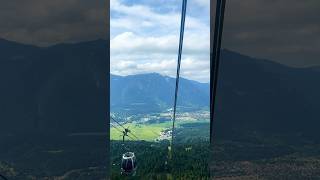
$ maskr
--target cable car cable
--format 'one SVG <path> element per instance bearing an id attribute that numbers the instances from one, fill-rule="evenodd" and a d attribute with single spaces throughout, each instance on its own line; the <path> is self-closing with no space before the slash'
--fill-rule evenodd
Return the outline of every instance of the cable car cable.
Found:
<path id="1" fill-rule="evenodd" d="M 129 128 L 126 128 L 112 117 L 110 118 L 114 121 L 125 130 Z M 136 140 L 140 141 L 139 140 L 139 138 L 130 131 L 127 133 L 129 133 L 136 138 Z M 114 128 L 115 126 L 111 124 Z M 123 133 L 123 131 L 119 131 L 122 133 Z M 130 138 L 133 140 L 134 140 L 132 137 Z M 126 136 L 130 137 L 127 135 L 126 135 Z"/>
<path id="2" fill-rule="evenodd" d="M 122 131 L 117 127 L 112 124 L 110 125 L 112 126 L 118 131 L 121 133 L 123 133 L 123 131 Z M 135 139 L 128 135 L 125 136 L 127 136 L 131 139 L 134 140 L 135 140 Z M 137 138 L 137 140 L 138 140 L 138 139 Z"/>
<path id="3" fill-rule="evenodd" d="M 223 26 L 224 16 L 226 0 L 219 0 L 217 1 L 216 10 L 215 25 L 214 34 L 213 45 L 211 51 L 212 57 L 211 55 L 210 63 L 211 67 L 210 74 L 210 112 L 211 110 L 210 119 L 210 143 L 212 143 L 213 129 L 213 120 L 215 113 L 216 93 L 217 93 L 218 77 L 219 71 L 220 57 L 221 45 Z"/>
<path id="4" fill-rule="evenodd" d="M 109 124 L 112 126 L 117 130 L 122 133 L 124 132 L 122 131 L 117 127 L 111 123 Z"/>
<path id="5" fill-rule="evenodd" d="M 134 141 L 135 139 L 128 135 L 125 136 L 127 136 L 132 140 Z"/>
<path id="6" fill-rule="evenodd" d="M 0 175 L 0 179 L 7 180 L 8 180 L 6 177 L 1 174 Z"/>
<path id="7" fill-rule="evenodd" d="M 129 132 L 129 133 L 139 141 L 139 138 L 131 132 Z"/>
<path id="8" fill-rule="evenodd" d="M 181 57 L 183 45 L 184 30 L 185 24 L 185 18 L 186 12 L 187 0 L 183 0 L 182 5 L 181 19 L 180 30 L 179 46 L 178 53 L 178 60 L 177 65 L 176 80 L 175 87 L 174 104 L 173 115 L 172 128 L 171 141 L 170 146 L 172 151 L 173 142 L 174 138 L 174 134 L 176 115 L 176 109 L 178 92 L 179 84 L 180 73 Z"/>
<path id="9" fill-rule="evenodd" d="M 110 118 L 120 126 L 125 129 L 128 129 L 126 128 L 112 117 Z"/>
<path id="10" fill-rule="evenodd" d="M 121 168 L 121 174 L 126 176 L 129 175 L 134 176 L 136 172 L 137 166 L 137 164 L 135 156 L 133 152 L 126 152 L 126 153 L 122 155 Z M 139 141 L 139 138 L 135 135 L 127 128 L 126 128 L 111 116 L 109 117 L 121 127 L 123 128 L 123 131 L 122 131 L 117 127 L 111 123 L 110 124 L 117 130 L 122 133 L 123 150 L 127 151 L 129 148 L 125 146 L 124 142 L 125 140 L 125 136 L 126 136 L 132 140 L 134 141 L 137 140 Z M 131 135 L 135 137 L 135 139 L 133 137 L 132 139 Z M 130 135 L 128 134 L 129 132 L 130 134 Z"/>
<path id="11" fill-rule="evenodd" d="M 159 134 L 150 129 L 148 130 L 154 134 L 154 135 L 159 136 Z"/>

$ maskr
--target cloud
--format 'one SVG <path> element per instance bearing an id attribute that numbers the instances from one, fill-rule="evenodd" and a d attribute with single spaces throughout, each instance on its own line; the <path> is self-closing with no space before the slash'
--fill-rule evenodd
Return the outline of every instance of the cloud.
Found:
<path id="1" fill-rule="evenodd" d="M 106 27 L 106 2 L 102 1 L 72 0 L 30 0 L 26 1 L 18 0 L 12 0 L 8 1 L 4 0 L 0 0 L 0 20 L 1 24 L 0 29 L 0 37 L 7 39 L 30 44 L 45 46 L 63 42 L 74 42 L 97 39 L 100 38 L 105 38 L 107 30 Z"/>
<path id="2" fill-rule="evenodd" d="M 285 64 L 296 66 L 320 65 L 319 57 L 320 37 L 320 0 L 315 0 L 227 0 L 223 41 L 223 47 L 229 49 L 252 56 L 270 59 Z M 63 42 L 74 42 L 105 38 L 109 21 L 106 18 L 108 1 L 70 0 L 0 0 L 0 38 L 31 44 L 46 46 Z M 159 0 L 155 1 L 145 0 L 110 0 L 111 8 L 111 39 L 126 32 L 131 33 L 139 40 L 151 37 L 161 41 L 171 36 L 177 36 L 179 32 L 181 0 Z M 196 48 L 209 43 L 209 0 L 194 0 L 188 2 L 186 25 L 185 53 L 191 54 L 192 46 L 195 46 L 195 54 L 201 53 Z M 172 43 L 168 44 L 171 54 L 175 42 L 171 39 Z M 131 52 L 136 50 L 133 46 Z"/>
<path id="3" fill-rule="evenodd" d="M 124 60 L 111 64 L 112 68 L 112 72 L 115 74 L 126 75 L 137 74 L 144 73 L 159 72 L 164 75 L 168 75 L 169 76 L 174 77 L 176 72 L 177 60 L 175 59 L 166 59 L 162 60 L 159 59 L 151 61 L 143 61 L 137 64 L 136 61 Z M 209 68 L 208 70 L 209 62 L 207 61 L 199 61 L 192 58 L 183 58 L 182 61 L 181 68 L 183 69 L 181 72 L 181 76 L 189 79 L 193 79 L 197 80 L 201 82 L 207 82 L 208 80 Z"/>
<path id="4" fill-rule="evenodd" d="M 122 3 L 118 0 L 111 0 L 111 11 L 112 15 L 111 22 L 111 30 L 114 32 L 118 30 L 117 28 L 123 28 L 127 31 L 132 31 L 138 33 L 149 31 L 145 28 L 158 28 L 158 32 L 151 32 L 154 33 L 160 33 L 173 32 L 171 31 L 177 32 L 179 26 L 181 13 L 179 8 L 174 11 L 158 12 L 154 8 L 158 6 L 151 7 L 144 5 L 135 4 L 130 6 Z M 206 29 L 209 22 L 201 22 L 201 19 L 192 17 L 193 16 L 187 16 L 186 24 L 186 28 L 193 30 Z M 166 6 L 166 3 L 159 4 L 156 5 Z M 180 7 L 180 1 L 175 5 Z"/>
<path id="5" fill-rule="evenodd" d="M 126 75 L 153 72 L 157 72 L 165 75 L 174 76 L 176 72 L 177 58 L 181 12 L 180 11 L 181 1 L 176 1 L 174 9 L 173 4 L 160 3 L 163 10 L 156 9 L 160 4 L 149 4 L 145 3 L 127 4 L 123 1 L 115 0 L 111 0 L 111 73 L 122 75 Z M 209 21 L 207 17 L 209 13 L 201 13 L 201 9 L 193 9 L 190 7 L 188 12 L 192 12 L 186 18 L 186 22 L 183 53 L 182 57 L 181 72 L 182 76 L 187 78 L 204 82 L 208 82 L 209 78 L 209 48 L 210 44 L 209 40 L 210 36 Z M 200 11 L 196 13 L 193 11 Z"/>
<path id="6" fill-rule="evenodd" d="M 140 36 L 131 32 L 125 32 L 118 35 L 111 39 L 111 52 L 116 54 L 119 53 L 128 53 L 132 54 L 133 53 L 137 54 L 146 53 L 150 54 L 165 53 L 176 54 L 177 52 L 179 38 L 178 34 L 173 34 L 158 36 Z M 198 35 L 191 33 L 186 33 L 184 40 L 184 47 L 183 52 L 187 54 L 200 54 L 209 53 L 209 39 L 208 41 L 209 35 L 207 34 L 202 35 Z"/>
<path id="7" fill-rule="evenodd" d="M 297 0 L 233 0 L 227 1 L 224 28 L 223 43 L 223 47 L 229 49 L 245 54 L 256 57 L 264 58 L 292 66 L 300 66 L 320 65 L 319 53 L 320 41 L 320 1 L 316 0 L 309 0 L 305 1 Z"/>

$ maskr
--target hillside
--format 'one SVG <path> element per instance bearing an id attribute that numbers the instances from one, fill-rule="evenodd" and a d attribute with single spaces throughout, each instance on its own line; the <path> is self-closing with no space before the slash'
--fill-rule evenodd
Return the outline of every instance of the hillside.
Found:
<path id="1" fill-rule="evenodd" d="M 89 132 L 106 130 L 105 113 L 107 109 L 106 93 L 108 88 L 106 82 L 108 64 L 104 58 L 108 56 L 106 43 L 102 40 L 69 44 L 63 44 L 47 47 L 39 47 L 21 44 L 0 39 L 0 81 L 1 85 L 0 94 L 0 129 L 2 133 L 27 132 L 41 131 L 46 132 Z M 236 131 L 247 133 L 256 131 L 266 133 L 301 133 L 318 137 L 318 131 L 320 115 L 318 108 L 320 104 L 320 85 L 320 72 L 314 68 L 292 68 L 267 60 L 258 59 L 223 49 L 219 83 L 216 119 L 214 123 L 216 135 L 229 135 Z M 153 74 L 143 74 L 123 77 L 111 75 L 111 109 L 116 110 L 128 108 L 137 112 L 161 110 L 172 107 L 174 78 Z M 179 104 L 184 107 L 205 107 L 208 103 L 208 85 L 182 79 L 180 87 Z"/>
<path id="2" fill-rule="evenodd" d="M 105 114 L 107 107 L 107 99 L 106 95 L 107 89 L 105 77 L 108 64 L 105 59 L 108 55 L 106 50 L 107 48 L 105 41 L 101 40 L 72 44 L 62 44 L 49 47 L 39 47 L 21 44 L 4 40 L 0 40 L 0 81 L 1 85 L 0 94 L 0 133 L 7 133 L 44 132 L 68 132 L 101 131 L 106 129 Z"/>
<path id="3" fill-rule="evenodd" d="M 316 71 L 312 68 L 294 68 L 286 66 L 266 60 L 254 58 L 226 50 L 224 50 L 222 54 L 220 73 L 219 80 L 217 110 L 217 119 L 214 124 L 217 136 L 222 135 L 230 135 L 230 132 L 239 131 L 246 133 L 258 132 L 269 133 L 293 133 L 298 134 L 300 133 L 320 137 L 317 128 L 319 125 L 320 114 L 318 108 L 320 105 L 320 88 L 319 84 L 320 80 L 320 72 Z"/>
<path id="4" fill-rule="evenodd" d="M 175 83 L 175 78 L 165 76 L 155 73 L 151 73 L 149 74 L 142 74 L 126 76 L 121 76 L 111 75 L 110 81 L 111 91 L 110 89 L 111 105 L 111 110 L 116 110 L 120 111 L 126 109 L 133 113 L 143 112 L 147 113 L 152 111 L 156 112 L 160 112 L 173 107 Z M 181 77 L 180 82 L 178 98 L 178 106 L 186 110 L 192 110 L 202 108 L 209 108 L 209 84 L 202 83 L 182 78 Z"/>

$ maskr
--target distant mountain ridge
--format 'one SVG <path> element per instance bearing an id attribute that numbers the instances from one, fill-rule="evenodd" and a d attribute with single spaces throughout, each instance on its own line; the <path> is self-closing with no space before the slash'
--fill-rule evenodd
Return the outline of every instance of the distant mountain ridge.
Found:
<path id="1" fill-rule="evenodd" d="M 80 132 L 100 132 L 106 130 L 107 93 L 109 88 L 106 82 L 107 72 L 109 64 L 106 60 L 108 49 L 106 41 L 102 40 L 69 44 L 63 44 L 47 47 L 41 47 L 31 46 L 0 39 L 0 133 L 32 132 L 36 131 L 57 133 Z M 220 67 L 216 118 L 213 125 L 217 136 L 227 136 L 238 130 L 243 133 L 260 132 L 269 134 L 280 133 L 293 133 L 304 134 L 319 138 L 320 114 L 320 72 L 315 68 L 292 68 L 271 61 L 254 58 L 223 49 Z M 160 109 L 172 106 L 173 86 L 174 79 L 156 74 L 148 74 L 123 77 L 111 76 L 111 108 L 131 108 L 135 106 L 137 110 Z M 179 103 L 184 106 L 196 105 L 201 107 L 209 103 L 205 85 L 182 79 L 180 89 Z"/>
<path id="2" fill-rule="evenodd" d="M 175 83 L 175 78 L 154 73 L 150 73 L 146 74 L 141 74 L 125 76 L 121 76 L 111 75 L 110 82 L 111 110 L 121 110 L 128 109 L 134 112 L 160 112 L 173 106 Z M 178 106 L 192 109 L 207 108 L 209 107 L 209 83 L 202 83 L 182 78 L 181 77 L 178 94 Z"/>
<path id="3" fill-rule="evenodd" d="M 258 132 L 262 132 L 270 134 L 279 133 L 290 133 L 310 135 L 315 137 L 320 138 L 320 134 L 317 127 L 320 125 L 320 113 L 319 109 L 320 105 L 320 72 L 316 71 L 312 68 L 294 68 L 279 64 L 268 60 L 258 59 L 236 53 L 228 50 L 223 50 L 221 57 L 221 61 L 217 99 L 217 110 L 215 123 L 216 135 L 229 135 L 234 131 L 240 131 L 244 133 Z"/>
<path id="4" fill-rule="evenodd" d="M 106 61 L 107 54 L 107 42 L 101 40 L 69 44 L 63 44 L 47 47 L 40 47 L 13 42 L 1 39 L 0 44 L 0 81 L 1 85 L 0 92 L 0 133 L 48 132 L 55 133 L 105 131 L 107 126 L 105 122 L 107 105 L 107 96 L 106 98 L 107 87 L 105 78 L 107 74 L 106 70 L 109 65 Z"/>

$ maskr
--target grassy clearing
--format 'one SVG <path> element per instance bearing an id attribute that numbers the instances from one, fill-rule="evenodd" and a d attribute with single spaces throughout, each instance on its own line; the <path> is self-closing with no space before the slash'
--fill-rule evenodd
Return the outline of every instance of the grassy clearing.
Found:
<path id="1" fill-rule="evenodd" d="M 171 122 L 164 122 L 166 123 L 152 124 L 139 124 L 129 123 L 124 126 L 129 128 L 133 134 L 135 134 L 140 140 L 153 141 L 158 137 L 159 137 L 160 132 L 165 129 L 170 127 L 171 126 Z M 111 140 L 122 140 L 122 133 L 121 133 L 117 130 L 115 128 L 111 128 Z"/>
<path id="2" fill-rule="evenodd" d="M 158 137 L 159 137 L 160 132 L 168 128 L 171 128 L 172 126 L 172 122 L 163 122 L 165 123 L 151 124 L 141 124 L 129 123 L 124 126 L 129 128 L 133 134 L 134 134 L 140 139 L 138 140 L 153 141 Z M 111 136 L 111 140 L 122 140 L 122 133 L 112 127 L 110 131 Z M 186 121 L 188 120 L 184 120 L 180 121 L 177 121 L 176 123 L 176 127 L 180 127 L 181 125 L 186 124 L 197 122 L 205 122 L 203 121 L 196 121 L 192 120 Z M 127 138 L 127 140 L 132 140 L 129 138 Z"/>

